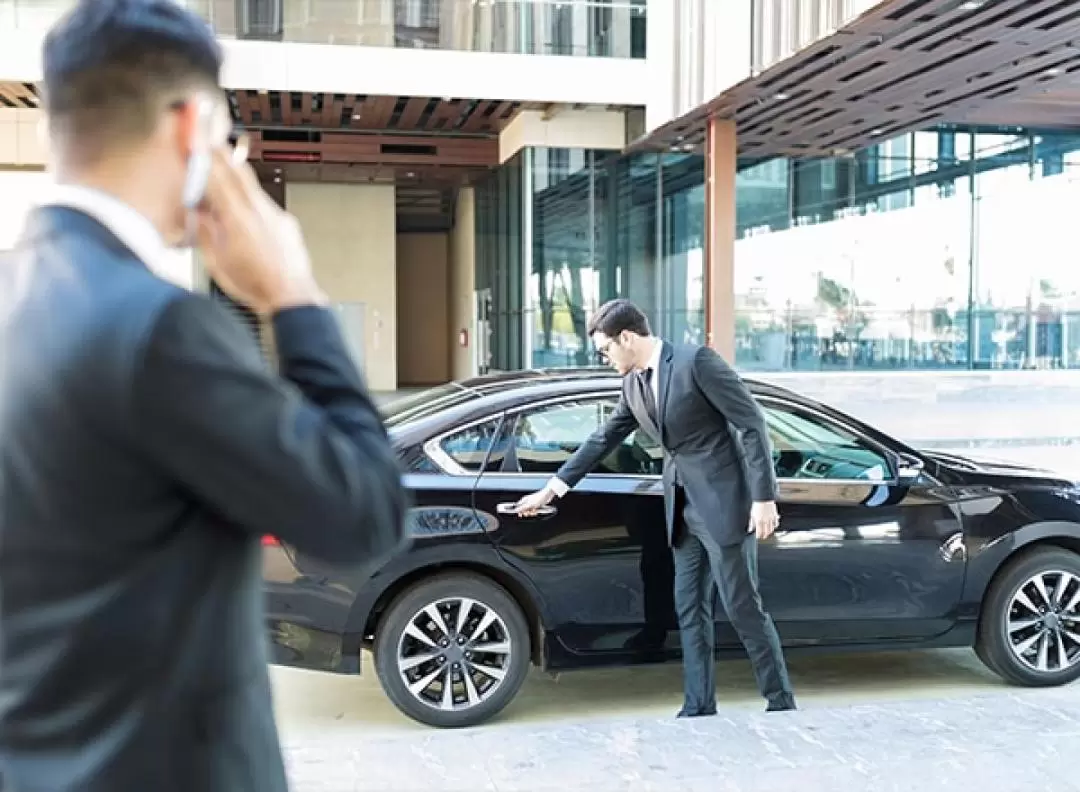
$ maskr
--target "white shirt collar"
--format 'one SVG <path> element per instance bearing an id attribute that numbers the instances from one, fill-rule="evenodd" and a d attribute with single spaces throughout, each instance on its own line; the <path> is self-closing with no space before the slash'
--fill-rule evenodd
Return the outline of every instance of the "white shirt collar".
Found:
<path id="1" fill-rule="evenodd" d="M 656 336 L 653 350 L 647 363 L 646 364 L 645 368 L 653 370 L 654 372 L 658 371 L 663 347 L 663 340 Z"/>
<path id="2" fill-rule="evenodd" d="M 182 271 L 184 265 L 178 260 L 183 254 L 168 247 L 161 235 L 148 218 L 127 204 L 102 191 L 82 186 L 62 184 L 52 186 L 41 206 L 63 206 L 77 210 L 97 220 L 125 245 L 158 277 L 190 289 L 191 284 Z"/>

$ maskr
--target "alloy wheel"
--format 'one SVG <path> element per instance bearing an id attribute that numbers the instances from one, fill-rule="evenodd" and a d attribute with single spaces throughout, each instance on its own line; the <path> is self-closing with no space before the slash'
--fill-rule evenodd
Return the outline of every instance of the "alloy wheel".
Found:
<path id="1" fill-rule="evenodd" d="M 1080 662 L 1080 576 L 1060 570 L 1045 570 L 1034 575 L 1018 587 L 1012 597 L 1006 617 L 1007 637 L 1014 655 L 1022 664 L 1039 673 L 1052 674 L 1071 668 Z"/>
<path id="2" fill-rule="evenodd" d="M 472 708 L 489 699 L 501 685 L 509 670 L 512 650 L 509 631 L 503 618 L 484 602 L 464 597 L 453 597 L 430 603 L 413 615 L 398 641 L 397 666 L 402 679 L 412 696 L 425 705 L 445 711 Z"/>

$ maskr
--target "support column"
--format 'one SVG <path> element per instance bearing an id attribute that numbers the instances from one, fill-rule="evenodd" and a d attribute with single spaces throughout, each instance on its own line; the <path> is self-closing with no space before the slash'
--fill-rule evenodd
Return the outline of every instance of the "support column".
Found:
<path id="1" fill-rule="evenodd" d="M 713 118 L 707 124 L 705 167 L 705 237 L 704 296 L 706 342 L 733 366 L 735 357 L 734 250 L 736 228 L 735 178 L 736 174 L 736 129 L 734 120 Z"/>

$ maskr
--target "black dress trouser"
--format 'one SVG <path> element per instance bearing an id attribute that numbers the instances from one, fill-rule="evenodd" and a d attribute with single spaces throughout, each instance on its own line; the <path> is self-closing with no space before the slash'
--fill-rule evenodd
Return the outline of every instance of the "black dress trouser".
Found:
<path id="1" fill-rule="evenodd" d="M 770 615 L 765 611 L 758 588 L 757 537 L 750 532 L 738 544 L 722 545 L 709 533 L 701 517 L 687 498 L 681 496 L 683 525 L 673 550 L 675 572 L 674 597 L 682 645 L 684 680 L 684 710 L 697 713 L 715 711 L 715 629 L 713 605 L 716 591 L 732 625 L 747 651 L 760 692 L 769 702 L 792 696 L 791 687 L 778 633 Z"/>

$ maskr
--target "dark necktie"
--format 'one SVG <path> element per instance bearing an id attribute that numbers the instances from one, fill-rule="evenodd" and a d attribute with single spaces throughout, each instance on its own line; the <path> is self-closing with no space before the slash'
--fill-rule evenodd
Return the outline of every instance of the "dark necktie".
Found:
<path id="1" fill-rule="evenodd" d="M 649 416 L 658 427 L 659 425 L 658 414 L 656 401 L 651 383 L 652 377 L 654 373 L 652 368 L 647 368 L 641 372 L 640 377 L 643 390 L 643 397 L 647 412 Z"/>

